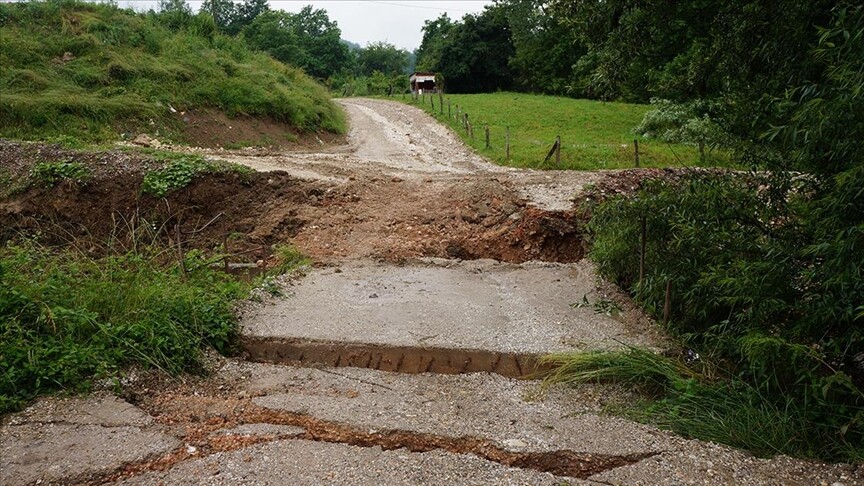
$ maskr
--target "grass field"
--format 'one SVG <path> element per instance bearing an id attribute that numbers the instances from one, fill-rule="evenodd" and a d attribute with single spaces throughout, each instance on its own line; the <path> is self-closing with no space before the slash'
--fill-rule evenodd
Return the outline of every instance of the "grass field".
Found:
<path id="1" fill-rule="evenodd" d="M 556 168 L 554 156 L 544 164 L 544 160 L 558 135 L 562 141 L 560 169 L 610 169 L 634 167 L 634 139 L 638 139 L 640 163 L 642 167 L 672 167 L 706 165 L 721 166 L 729 164 L 727 155 L 715 153 L 709 156 L 704 164 L 700 163 L 697 147 L 677 144 L 671 145 L 657 140 L 638 137 L 631 132 L 651 107 L 647 105 L 605 102 L 504 92 L 500 93 L 463 95 L 445 95 L 442 116 L 438 95 L 434 98 L 436 118 L 450 127 L 481 154 L 507 166 L 538 168 Z M 468 135 L 460 122 L 456 121 L 457 104 L 461 113 L 467 113 L 473 126 L 474 140 Z M 414 102 L 429 113 L 434 113 L 427 95 L 424 100 Z M 509 126 L 511 151 L 510 158 L 506 158 L 505 131 Z M 489 124 L 491 148 L 485 148 L 484 127 Z M 451 115 L 448 119 L 448 101 Z"/>
<path id="2" fill-rule="evenodd" d="M 242 40 L 218 34 L 213 19 L 206 15 L 143 14 L 121 9 L 115 5 L 78 2 L 31 2 L 0 4 L 0 136 L 23 139 L 75 139 L 93 143 L 114 140 L 122 133 L 160 130 L 171 132 L 184 110 L 195 108 L 210 108 L 220 110 L 230 116 L 245 115 L 268 118 L 291 125 L 299 131 L 344 131 L 345 123 L 343 113 L 333 105 L 325 88 L 298 69 L 285 65 L 262 53 L 250 50 Z"/>

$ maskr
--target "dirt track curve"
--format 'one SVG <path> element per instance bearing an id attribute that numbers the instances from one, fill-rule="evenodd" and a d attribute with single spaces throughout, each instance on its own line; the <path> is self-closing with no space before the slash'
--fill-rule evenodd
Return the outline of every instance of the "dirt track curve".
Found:
<path id="1" fill-rule="evenodd" d="M 202 247 L 219 242 L 227 231 L 241 232 L 249 245 L 292 242 L 317 263 L 302 275 L 282 283 L 281 295 L 246 305 L 241 313 L 245 360 L 209 356 L 210 377 L 171 380 L 157 374 L 133 372 L 124 379 L 125 391 L 120 398 L 106 391 L 82 398 L 44 398 L 21 413 L 4 418 L 0 432 L 0 484 L 250 484 L 344 485 L 495 484 L 533 485 L 728 484 L 864 484 L 858 466 L 822 464 L 786 458 L 760 459 L 728 447 L 692 440 L 603 413 L 608 404 L 637 398 L 629 390 L 610 385 L 544 389 L 534 380 L 538 357 L 553 352 L 612 348 L 629 345 L 663 348 L 663 339 L 656 326 L 616 288 L 599 280 L 592 265 L 583 259 L 582 220 L 571 202 L 589 184 L 604 178 L 603 173 L 517 170 L 495 166 L 467 149 L 454 135 L 416 108 L 382 100 L 340 99 L 352 123 L 346 144 L 314 151 L 273 153 L 193 149 L 205 156 L 243 164 L 262 172 L 249 180 L 209 178 L 162 201 L 129 197 L 141 179 L 103 178 L 81 191 L 69 188 L 27 193 L 0 205 L 0 223 L 40 226 L 39 211 L 65 218 L 65 231 L 94 232 L 117 211 L 172 208 L 165 216 L 200 230 Z M 571 304 L 584 298 L 591 302 L 614 301 L 623 312 L 613 317 Z M 16 156 L 20 148 L 0 145 L 0 159 Z M 87 195 L 100 194 L 101 204 L 88 203 Z"/>

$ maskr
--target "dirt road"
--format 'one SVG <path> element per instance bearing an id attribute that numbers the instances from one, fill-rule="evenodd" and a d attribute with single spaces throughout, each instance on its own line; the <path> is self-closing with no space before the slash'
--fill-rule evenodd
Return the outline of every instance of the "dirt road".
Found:
<path id="1" fill-rule="evenodd" d="M 634 345 L 663 348 L 662 334 L 618 289 L 598 279 L 592 266 L 582 259 L 581 222 L 570 200 L 602 174 L 525 171 L 496 167 L 466 149 L 453 135 L 417 109 L 384 100 L 340 99 L 352 122 L 347 144 L 314 152 L 269 154 L 209 151 L 205 154 L 274 173 L 255 179 L 262 183 L 239 195 L 239 185 L 210 185 L 208 204 L 195 216 L 207 222 L 214 211 L 261 242 L 292 241 L 319 264 L 285 285 L 280 296 L 245 306 L 242 322 L 246 360 L 211 357 L 212 377 L 166 381 L 147 374 L 128 376 L 122 399 L 104 392 L 87 398 L 43 399 L 23 413 L 8 417 L 0 428 L 0 484 L 107 484 L 587 484 L 864 484 L 857 466 L 820 464 L 786 458 L 760 459 L 730 448 L 684 438 L 602 413 L 610 402 L 635 399 L 627 389 L 608 385 L 545 389 L 531 379 L 543 353 Z M 569 304 L 583 299 L 616 304 L 622 312 L 614 316 Z M 229 214 L 232 205 L 243 209 L 240 216 Z M 193 190 L 182 201 L 198 201 Z"/>

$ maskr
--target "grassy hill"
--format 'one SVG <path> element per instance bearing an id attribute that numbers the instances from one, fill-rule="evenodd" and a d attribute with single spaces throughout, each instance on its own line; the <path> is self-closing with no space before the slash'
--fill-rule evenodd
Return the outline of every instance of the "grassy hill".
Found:
<path id="1" fill-rule="evenodd" d="M 0 137 L 35 139 L 70 137 L 90 142 L 116 139 L 120 133 L 161 130 L 164 137 L 179 139 L 182 120 L 178 114 L 193 107 L 220 110 L 230 116 L 247 115 L 287 123 L 299 132 L 316 131 L 344 132 L 345 122 L 341 111 L 330 101 L 326 90 L 301 71 L 248 48 L 241 40 L 220 35 L 209 15 L 143 14 L 109 5 L 54 1 L 0 4 Z"/>
<path id="2" fill-rule="evenodd" d="M 498 93 L 445 96 L 442 117 L 439 97 L 435 96 L 435 116 L 449 126 L 480 153 L 502 164 L 518 167 L 555 168 L 554 157 L 547 163 L 542 163 L 558 135 L 562 138 L 561 169 L 604 169 L 629 168 L 634 166 L 634 138 L 639 140 L 640 165 L 644 167 L 672 167 L 686 165 L 728 165 L 728 158 L 722 153 L 712 153 L 704 163 L 700 163 L 697 147 L 678 144 L 671 144 L 634 135 L 632 131 L 651 107 L 647 105 L 595 101 L 549 96 L 500 92 Z M 467 113 L 474 128 L 474 141 L 455 118 L 457 104 L 461 113 Z M 505 150 L 505 131 L 508 126 L 510 130 L 511 153 L 508 160 Z M 430 96 L 418 102 L 426 111 L 432 113 Z M 489 124 L 491 148 L 486 149 L 484 127 Z M 451 116 L 448 118 L 448 100 Z"/>

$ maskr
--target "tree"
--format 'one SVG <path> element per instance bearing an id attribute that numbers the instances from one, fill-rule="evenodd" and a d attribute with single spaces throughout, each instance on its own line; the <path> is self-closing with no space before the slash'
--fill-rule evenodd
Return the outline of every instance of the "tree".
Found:
<path id="1" fill-rule="evenodd" d="M 297 36 L 290 26 L 290 14 L 283 11 L 270 11 L 258 16 L 250 25 L 243 28 L 243 34 L 248 44 L 256 49 L 265 51 L 275 58 L 285 63 L 301 67 L 306 56 L 299 44 Z"/>
<path id="2" fill-rule="evenodd" d="M 268 11 L 259 15 L 247 26 L 243 30 L 243 35 L 252 47 L 265 51 L 282 61 L 303 68 L 308 74 L 321 79 L 326 79 L 351 66 L 351 58 L 348 47 L 341 39 L 341 32 L 336 23 L 331 21 L 324 10 L 313 10 L 311 6 L 307 6 L 295 14 L 280 11 L 276 12 Z"/>
<path id="3" fill-rule="evenodd" d="M 441 63 L 441 51 L 449 36 L 453 28 L 454 24 L 446 13 L 436 19 L 425 21 L 422 28 L 423 36 L 420 47 L 416 50 L 417 69 L 421 71 L 435 71 L 439 70 Z"/>
<path id="4" fill-rule="evenodd" d="M 159 0 L 158 6 L 159 10 L 158 15 L 159 21 L 172 30 L 178 30 L 187 27 L 192 16 L 190 6 L 183 0 Z"/>
<path id="5" fill-rule="evenodd" d="M 584 95 L 573 76 L 574 67 L 587 51 L 579 39 L 577 32 L 561 22 L 547 6 L 547 2 L 543 0 L 503 0 L 499 2 L 504 10 L 511 29 L 514 53 L 509 62 L 517 87 L 523 90 L 574 96 Z"/>
<path id="6" fill-rule="evenodd" d="M 232 25 L 238 15 L 237 10 L 237 6 L 230 0 L 205 0 L 199 9 L 199 13 L 209 13 L 213 18 L 215 23 L 221 32 L 227 32 L 233 29 Z"/>
<path id="7" fill-rule="evenodd" d="M 348 48 L 341 40 L 341 31 L 335 21 L 330 20 L 325 10 L 321 9 L 316 10 L 307 5 L 299 12 L 291 16 L 290 25 L 297 37 L 299 45 L 306 55 L 301 66 L 311 75 L 320 78 L 327 78 L 342 70 L 350 67 L 351 61 Z"/>
<path id="8" fill-rule="evenodd" d="M 369 76 L 377 71 L 387 76 L 398 74 L 404 74 L 409 65 L 409 57 L 407 51 L 396 48 L 394 45 L 382 41 L 368 44 L 365 48 L 361 49 L 358 54 L 358 70 L 361 75 Z"/>
<path id="9" fill-rule="evenodd" d="M 237 35 L 245 27 L 251 24 L 257 17 L 266 12 L 270 11 L 267 0 L 245 0 L 241 3 L 236 4 L 231 0 L 205 0 L 201 6 L 199 12 L 206 12 L 212 15 L 217 25 L 221 31 L 229 35 Z"/>
<path id="10" fill-rule="evenodd" d="M 454 25 L 442 43 L 438 64 L 434 70 L 442 73 L 447 82 L 448 90 L 455 93 L 466 92 L 484 92 L 510 89 L 513 85 L 513 77 L 508 63 L 514 53 L 511 32 L 504 8 L 499 5 L 487 6 L 480 15 L 465 15 L 461 22 Z"/>

